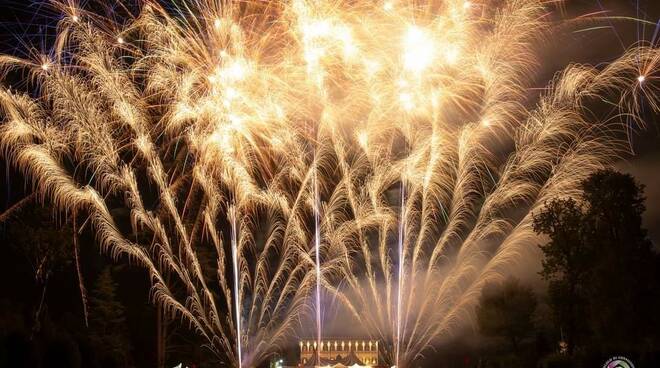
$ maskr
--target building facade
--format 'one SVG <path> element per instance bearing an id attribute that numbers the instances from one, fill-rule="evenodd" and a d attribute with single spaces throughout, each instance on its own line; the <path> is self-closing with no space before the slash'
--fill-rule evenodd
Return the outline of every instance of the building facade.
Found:
<path id="1" fill-rule="evenodd" d="M 379 353 L 379 344 L 377 340 L 352 339 L 325 339 L 320 342 L 319 356 L 321 361 L 318 365 L 317 358 L 317 348 L 319 344 L 316 340 L 304 340 L 299 342 L 300 352 L 300 366 L 320 366 L 343 367 L 372 366 L 377 366 L 380 364 Z"/>

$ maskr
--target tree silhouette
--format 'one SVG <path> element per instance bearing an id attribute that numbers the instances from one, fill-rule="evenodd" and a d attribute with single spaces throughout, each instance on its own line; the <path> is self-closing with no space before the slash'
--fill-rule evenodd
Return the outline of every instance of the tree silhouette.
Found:
<path id="1" fill-rule="evenodd" d="M 658 324 L 654 311 L 660 310 L 660 289 L 657 285 L 659 260 L 642 225 L 642 215 L 645 210 L 643 188 L 632 176 L 611 170 L 601 170 L 595 172 L 581 183 L 582 195 L 579 199 L 567 198 L 551 200 L 534 218 L 534 228 L 536 232 L 547 236 L 550 241 L 540 246 L 544 254 L 542 276 L 549 281 L 549 295 L 551 304 L 566 334 L 569 354 L 573 353 L 581 335 L 589 330 L 591 344 L 601 350 L 613 347 L 635 350 L 644 349 L 643 343 L 650 347 L 657 338 Z"/>
<path id="2" fill-rule="evenodd" d="M 52 208 L 39 206 L 24 206 L 20 210 L 21 216 L 12 217 L 9 223 L 8 232 L 9 245 L 16 250 L 17 254 L 22 254 L 27 260 L 32 268 L 35 282 L 40 290 L 38 298 L 35 302 L 33 323 L 31 335 L 37 334 L 41 330 L 42 312 L 47 304 L 47 290 L 50 278 L 52 274 L 65 268 L 73 259 L 72 228 L 66 224 L 55 221 L 57 213 L 53 212 Z"/>
<path id="3" fill-rule="evenodd" d="M 603 170 L 593 174 L 582 183 L 584 200 L 587 205 L 585 212 L 585 236 L 597 255 L 589 280 L 588 296 L 591 306 L 589 316 L 591 329 L 601 348 L 614 347 L 629 348 L 638 348 L 644 339 L 657 334 L 657 319 L 653 316 L 657 313 L 660 290 L 657 285 L 658 276 L 657 272 L 658 256 L 653 252 L 651 243 L 647 236 L 647 231 L 642 226 L 642 215 L 645 210 L 643 188 L 632 176 L 611 170 Z"/>
<path id="4" fill-rule="evenodd" d="M 579 338 L 583 331 L 586 314 L 586 283 L 593 259 L 594 253 L 589 243 L 585 241 L 585 234 L 582 230 L 585 219 L 582 206 L 572 198 L 550 200 L 540 213 L 534 215 L 534 230 L 549 237 L 549 243 L 540 246 L 544 256 L 541 274 L 549 283 L 548 288 L 549 299 L 558 320 L 565 329 L 569 354 L 572 354 Z"/>
<path id="5" fill-rule="evenodd" d="M 101 356 L 101 363 L 103 367 L 125 367 L 129 366 L 129 361 L 130 343 L 128 337 L 126 317 L 125 318 L 124 307 L 118 299 L 116 293 L 116 285 L 111 274 L 110 268 L 106 267 L 99 276 L 92 290 L 90 300 L 90 340 L 95 349 Z"/>
<path id="6" fill-rule="evenodd" d="M 517 279 L 509 278 L 502 285 L 490 284 L 483 289 L 477 309 L 477 320 L 480 332 L 486 336 L 505 338 L 511 345 L 514 352 L 518 353 L 520 343 L 523 339 L 529 336 L 534 327 L 532 317 L 537 304 L 536 298 L 531 288 L 522 286 Z"/>

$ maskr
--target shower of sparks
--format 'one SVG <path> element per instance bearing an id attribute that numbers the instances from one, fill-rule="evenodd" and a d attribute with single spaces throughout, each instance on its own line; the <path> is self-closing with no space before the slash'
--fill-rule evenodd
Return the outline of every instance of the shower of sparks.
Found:
<path id="1" fill-rule="evenodd" d="M 63 13 L 53 51 L 26 59 L 0 54 L 2 74 L 30 72 L 24 83 L 0 90 L 0 154 L 27 176 L 41 199 L 70 214 L 84 214 L 103 251 L 143 266 L 150 274 L 154 300 L 172 317 L 184 319 L 207 343 L 209 349 L 234 366 L 252 367 L 264 361 L 297 332 L 300 322 L 316 318 L 318 343 L 321 337 L 321 290 L 331 296 L 381 343 L 388 362 L 403 368 L 470 319 L 475 301 L 484 283 L 499 278 L 535 244 L 530 215 L 552 197 L 577 194 L 579 181 L 593 170 L 609 165 L 627 149 L 625 122 L 638 122 L 640 106 L 658 111 L 658 48 L 641 43 L 601 69 L 575 64 L 564 69 L 540 95 L 530 85 L 538 65 L 536 55 L 553 29 L 546 16 L 553 4 L 544 0 L 478 1 L 256 1 L 188 0 L 181 8 L 166 9 L 154 1 L 144 1 L 135 14 L 99 16 L 69 0 L 52 4 Z M 603 120 L 594 120 L 590 104 L 599 102 L 618 109 Z"/>

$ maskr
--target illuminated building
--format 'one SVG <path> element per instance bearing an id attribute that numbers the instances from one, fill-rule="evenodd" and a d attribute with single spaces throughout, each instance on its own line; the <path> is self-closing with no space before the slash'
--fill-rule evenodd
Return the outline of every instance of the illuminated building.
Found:
<path id="1" fill-rule="evenodd" d="M 354 367 L 377 366 L 380 364 L 379 357 L 379 343 L 375 340 L 353 339 L 328 339 L 321 340 L 319 353 L 320 357 L 320 364 L 317 363 L 317 350 L 318 344 L 316 340 L 304 340 L 299 342 L 300 352 L 300 359 L 299 366 L 304 367 L 314 366 L 331 367 Z"/>

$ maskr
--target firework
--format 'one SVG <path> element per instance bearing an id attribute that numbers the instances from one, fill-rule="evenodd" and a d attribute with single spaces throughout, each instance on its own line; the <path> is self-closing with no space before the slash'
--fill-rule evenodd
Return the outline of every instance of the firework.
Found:
<path id="1" fill-rule="evenodd" d="M 3 71 L 22 69 L 32 76 L 25 86 L 0 91 L 4 121 L 0 133 L 2 155 L 29 177 L 41 199 L 69 213 L 84 214 L 102 249 L 116 258 L 126 258 L 146 268 L 152 280 L 154 300 L 173 317 L 184 318 L 218 356 L 236 366 L 254 366 L 276 351 L 307 315 L 315 316 L 317 341 L 322 341 L 322 295 L 335 297 L 374 337 L 380 338 L 392 364 L 404 367 L 468 319 L 483 284 L 498 277 L 534 243 L 530 214 L 549 198 L 576 194 L 579 181 L 595 169 L 607 166 L 626 149 L 627 123 L 635 123 L 640 99 L 653 109 L 659 108 L 654 80 L 660 54 L 654 47 L 638 45 L 604 68 L 570 65 L 530 104 L 530 85 L 540 41 L 552 31 L 552 24 L 542 20 L 550 5 L 538 0 L 489 2 L 261 1 L 192 0 L 179 8 L 167 9 L 146 0 L 135 14 L 107 17 L 89 12 L 71 2 L 53 3 L 63 14 L 53 52 L 28 59 L 0 55 Z M 630 119 L 591 119 L 586 106 L 594 99 L 617 107 L 615 115 Z M 128 220 L 117 215 L 116 208 L 128 209 Z"/>

